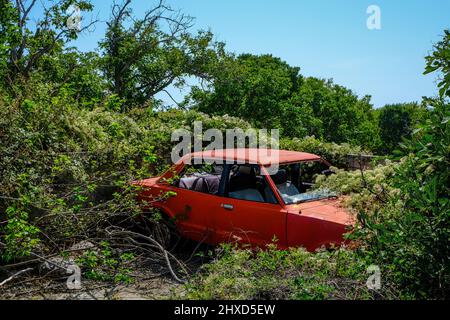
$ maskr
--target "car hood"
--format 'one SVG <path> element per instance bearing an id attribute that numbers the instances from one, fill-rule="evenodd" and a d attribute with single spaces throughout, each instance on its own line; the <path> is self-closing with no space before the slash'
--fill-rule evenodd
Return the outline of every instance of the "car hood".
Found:
<path id="1" fill-rule="evenodd" d="M 299 214 L 303 216 L 324 220 L 341 224 L 352 225 L 356 222 L 354 216 L 346 209 L 341 204 L 339 199 L 324 199 L 322 200 L 312 201 L 296 204 L 288 205 L 287 209 L 290 213 Z"/>

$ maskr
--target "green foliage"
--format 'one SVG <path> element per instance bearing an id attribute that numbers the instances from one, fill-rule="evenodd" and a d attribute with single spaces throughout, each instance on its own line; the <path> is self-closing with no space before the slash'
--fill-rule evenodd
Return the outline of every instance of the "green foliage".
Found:
<path id="1" fill-rule="evenodd" d="M 312 127 L 308 128 L 308 133 L 329 142 L 343 143 L 346 142 L 351 144 L 361 146 L 373 150 L 380 144 L 378 133 L 378 129 L 369 96 L 365 96 L 360 99 L 350 90 L 342 86 L 336 85 L 330 80 L 327 81 L 311 77 L 305 79 L 299 89 L 297 100 L 301 106 L 296 112 L 303 113 L 305 109 L 308 114 L 312 114 L 316 120 L 312 123 Z"/>
<path id="2" fill-rule="evenodd" d="M 294 138 L 295 139 L 284 138 L 280 140 L 280 148 L 283 149 L 296 151 L 313 153 L 319 155 L 324 159 L 331 163 L 334 167 L 347 168 L 348 164 L 348 155 L 353 154 L 370 154 L 370 152 L 364 150 L 360 147 L 351 145 L 347 143 L 338 144 L 321 141 L 314 137 L 306 137 L 302 139 Z"/>
<path id="3" fill-rule="evenodd" d="M 133 280 L 131 273 L 132 271 L 130 266 L 134 259 L 134 254 L 130 252 L 119 253 L 111 248 L 109 242 L 103 241 L 100 249 L 90 249 L 84 252 L 82 256 L 78 257 L 75 262 L 83 268 L 85 277 L 89 279 L 104 281 L 112 281 L 118 283 L 131 283 Z"/>
<path id="4" fill-rule="evenodd" d="M 404 142 L 403 149 L 406 154 L 399 162 L 392 163 L 387 161 L 371 170 L 349 172 L 344 170 L 334 169 L 336 174 L 327 177 L 319 176 L 316 181 L 317 187 L 335 190 L 341 194 L 343 204 L 353 210 L 357 215 L 359 223 L 351 237 L 364 243 L 366 257 L 376 264 L 386 266 L 391 272 L 389 280 L 399 284 L 410 296 L 420 298 L 444 298 L 448 296 L 450 246 L 448 240 L 450 236 L 450 206 L 448 198 L 449 191 L 449 159 L 450 131 L 448 126 L 449 112 L 448 106 L 440 101 L 434 101 L 434 106 L 426 123 L 414 132 L 411 140 Z"/>
<path id="5" fill-rule="evenodd" d="M 388 264 L 392 270 L 396 282 L 401 284 L 414 295 L 422 298 L 426 297 L 443 298 L 448 297 L 450 278 L 450 243 L 450 203 L 448 196 L 450 191 L 449 182 L 449 159 L 450 131 L 448 120 L 450 115 L 449 106 L 438 102 L 431 113 L 431 119 L 413 134 L 412 140 L 404 145 L 404 149 L 407 153 L 401 164 L 396 168 L 392 183 L 393 187 L 399 190 L 398 195 L 387 201 L 383 207 L 373 213 L 361 213 L 366 227 L 360 231 L 359 236 L 367 240 L 374 260 L 384 264 Z"/>
<path id="6" fill-rule="evenodd" d="M 450 129 L 449 125 L 450 113 L 447 90 L 448 60 L 448 31 L 445 38 L 435 46 L 435 52 L 427 58 L 426 73 L 438 70 L 443 74 L 443 79 L 439 84 L 441 89 L 439 98 L 425 100 L 430 106 L 429 118 L 414 131 L 410 140 L 402 144 L 403 157 L 392 178 L 391 185 L 400 191 L 375 212 L 360 212 L 364 226 L 353 235 L 364 240 L 370 248 L 370 256 L 372 260 L 387 265 L 392 271 L 393 279 L 413 295 L 422 298 L 448 298 L 450 278 L 450 215 L 450 202 L 448 198 L 450 191 L 449 179 L 450 153 Z"/>
<path id="7" fill-rule="evenodd" d="M 268 55 L 257 56 L 249 54 L 237 56 L 229 55 L 218 61 L 212 72 L 212 79 L 206 91 L 202 88 L 194 88 L 190 97 L 193 103 L 193 107 L 208 114 L 239 116 L 248 121 L 254 126 L 261 128 L 279 128 L 283 136 L 293 138 L 301 138 L 314 135 L 318 138 L 339 143 L 347 142 L 352 144 L 374 149 L 380 144 L 376 120 L 368 96 L 360 99 L 349 90 L 341 86 L 333 84 L 331 80 L 327 81 L 314 78 L 305 78 L 299 74 L 300 68 L 290 66 L 285 62 L 278 58 Z"/>
<path id="8" fill-rule="evenodd" d="M 444 30 L 444 35 L 443 39 L 434 46 L 434 50 L 432 54 L 426 57 L 427 64 L 425 69 L 424 74 L 429 74 L 438 71 L 440 74 L 440 78 L 438 83 L 439 93 L 440 97 L 450 97 L 450 30 L 446 29 L 448 30 Z"/>
<path id="9" fill-rule="evenodd" d="M 26 257 L 30 255 L 32 249 L 39 244 L 38 233 L 39 235 L 39 229 L 29 223 L 28 214 L 13 207 L 7 207 L 6 212 L 7 222 L 5 226 L 0 228 L 0 232 L 4 233 L 4 242 L 5 242 L 1 258 L 7 262 L 12 260 L 17 257 Z"/>
<path id="10" fill-rule="evenodd" d="M 301 80 L 298 73 L 300 69 L 291 67 L 280 59 L 269 55 L 256 56 L 248 54 L 244 54 L 235 58 L 231 55 L 220 61 L 212 72 L 213 80 L 209 91 L 204 91 L 197 88 L 193 90 L 192 97 L 198 110 L 209 114 L 239 116 L 258 127 L 273 128 L 280 128 L 285 120 L 282 111 L 282 103 L 291 96 Z"/>
<path id="11" fill-rule="evenodd" d="M 104 223 L 119 216 L 132 217 L 142 211 L 136 202 L 133 188 L 128 185 L 129 181 L 153 175 L 157 172 L 159 159 L 154 152 L 155 138 L 152 131 L 140 125 L 131 117 L 106 110 L 99 105 L 91 110 L 77 104 L 71 97 L 64 94 L 55 96 L 48 93 L 53 90 L 52 85 L 38 84 L 32 94 L 28 90 L 22 93 L 28 97 L 0 100 L 0 172 L 0 192 L 2 196 L 0 203 L 0 219 L 5 225 L 0 231 L 0 242 L 7 246 L 3 260 L 11 260 L 26 255 L 36 245 L 38 237 L 46 249 L 52 251 L 76 238 L 96 235 L 98 229 Z M 4 213 L 7 208 L 15 208 L 15 215 L 11 212 Z M 41 238 L 42 234 L 51 235 L 51 239 L 47 237 Z"/>
<path id="12" fill-rule="evenodd" d="M 213 42 L 213 35 L 209 32 L 200 31 L 195 37 L 188 32 L 190 26 L 191 18 L 182 14 L 176 15 L 171 8 L 161 2 L 146 12 L 143 18 L 134 17 L 130 7 L 131 1 L 127 0 L 120 5 L 114 4 L 105 37 L 100 43 L 100 47 L 103 51 L 102 68 L 107 79 L 111 91 L 121 98 L 127 101 L 123 108 L 138 106 L 153 100 L 156 94 L 163 91 L 171 84 L 181 88 L 184 84 L 186 76 L 204 76 L 208 61 L 215 58 L 217 50 L 221 50 L 222 44 Z"/>
<path id="13" fill-rule="evenodd" d="M 194 122 L 201 121 L 203 128 L 203 132 L 211 128 L 215 128 L 223 132 L 227 129 L 242 128 L 243 130 L 251 128 L 251 125 L 247 122 L 239 118 L 225 115 L 226 116 L 214 116 L 191 110 L 186 111 L 178 109 L 169 109 L 171 110 L 152 113 L 146 121 L 142 121 L 141 124 L 153 134 L 154 141 L 158 141 L 157 147 L 154 151 L 162 158 L 167 159 L 171 152 L 172 148 L 175 144 L 171 139 L 172 132 L 177 129 L 186 129 L 193 133 Z M 145 111 L 137 109 L 132 110 L 133 118 L 143 119 Z"/>
<path id="14" fill-rule="evenodd" d="M 399 148 L 399 144 L 405 139 L 409 139 L 416 125 L 424 122 L 428 115 L 428 110 L 414 103 L 410 103 L 408 104 L 403 104 L 387 105 L 382 108 L 376 110 L 378 117 L 378 125 L 380 129 L 380 138 L 383 143 L 380 147 L 380 151 L 385 154 L 389 154 Z"/>
<path id="15" fill-rule="evenodd" d="M 388 159 L 384 164 L 378 165 L 372 169 L 362 171 L 348 171 L 332 167 L 334 174 L 328 176 L 320 175 L 316 178 L 316 188 L 323 188 L 331 190 L 342 196 L 342 204 L 357 214 L 360 212 L 375 212 L 383 207 L 386 201 L 398 195 L 399 190 L 392 186 L 392 179 L 399 164 L 390 162 Z"/>
<path id="16" fill-rule="evenodd" d="M 0 5 L 0 19 L 1 23 L 0 42 L 0 72 L 2 84 L 12 86 L 18 80 L 22 80 L 26 81 L 29 75 L 37 69 L 41 61 L 47 57 L 62 52 L 64 45 L 70 41 L 77 39 L 79 34 L 79 30 L 69 28 L 66 23 L 71 14 L 67 10 L 70 6 L 75 5 L 83 12 L 87 12 L 92 10 L 92 6 L 90 2 L 86 0 L 63 0 L 58 2 L 48 3 L 33 1 L 28 2 L 23 0 L 14 1 L 10 0 L 3 0 Z M 31 19 L 30 14 L 33 10 L 43 10 L 40 19 Z"/>
<path id="17" fill-rule="evenodd" d="M 93 52 L 82 53 L 73 48 L 69 48 L 65 50 L 42 58 L 37 68 L 40 76 L 42 77 L 41 81 L 55 84 L 55 90 L 66 92 L 66 94 L 72 97 L 85 108 L 92 108 L 105 98 L 105 94 L 107 86 L 106 82 L 100 71 L 100 58 L 97 53 Z"/>
<path id="18" fill-rule="evenodd" d="M 372 299 L 378 294 L 387 299 L 395 297 L 392 293 L 392 288 L 386 282 L 383 292 L 374 293 L 368 290 L 365 284 L 367 276 L 366 269 L 368 265 L 354 252 L 344 249 L 337 250 L 332 252 L 322 251 L 311 253 L 301 248 L 291 249 L 287 251 L 279 251 L 272 245 L 266 249 L 253 252 L 249 250 L 240 250 L 230 245 L 222 245 L 220 254 L 210 263 L 203 266 L 201 271 L 185 286 L 185 291 L 179 298 L 196 299 L 293 299 L 310 300 L 333 299 Z"/>

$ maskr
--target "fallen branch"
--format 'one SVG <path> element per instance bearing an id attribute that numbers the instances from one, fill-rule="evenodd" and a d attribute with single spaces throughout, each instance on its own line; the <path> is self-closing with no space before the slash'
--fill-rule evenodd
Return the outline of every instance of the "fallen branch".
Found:
<path id="1" fill-rule="evenodd" d="M 4 285 L 20 275 L 26 272 L 33 270 L 33 268 L 26 268 L 28 269 L 24 269 L 20 271 L 19 271 L 11 276 L 0 283 L 0 287 Z"/>
<path id="2" fill-rule="evenodd" d="M 172 267 L 172 263 L 171 263 L 170 259 L 174 259 L 176 263 L 180 266 L 185 273 L 187 273 L 187 271 L 179 260 L 177 259 L 169 252 L 157 241 L 151 237 L 146 236 L 136 232 L 121 230 L 111 230 L 109 232 L 111 236 L 120 236 L 124 237 L 124 239 L 129 241 L 139 246 L 145 245 L 142 243 L 140 243 L 133 238 L 134 237 L 142 238 L 150 242 L 152 246 L 156 247 L 162 254 L 170 273 L 175 280 L 180 283 L 185 283 L 185 280 L 180 279 L 175 272 Z"/>

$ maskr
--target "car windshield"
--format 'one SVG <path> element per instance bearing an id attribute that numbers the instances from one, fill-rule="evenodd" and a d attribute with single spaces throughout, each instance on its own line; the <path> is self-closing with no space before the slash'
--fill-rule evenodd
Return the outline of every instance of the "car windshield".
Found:
<path id="1" fill-rule="evenodd" d="M 332 192 L 327 189 L 313 189 L 315 179 L 318 174 L 329 174 L 330 172 L 328 166 L 324 163 L 320 161 L 310 161 L 308 162 L 302 162 L 285 165 L 281 165 L 277 173 L 270 176 L 277 187 L 278 192 L 286 204 L 292 204 L 309 201 L 324 199 L 332 197 L 336 197 L 336 193 Z"/>
<path id="2" fill-rule="evenodd" d="M 293 204 L 310 201 L 318 200 L 323 199 L 332 198 L 337 196 L 336 193 L 329 191 L 331 190 L 325 189 L 319 189 L 317 190 L 307 191 L 303 193 L 299 193 L 294 195 L 289 195 L 281 193 L 280 193 L 282 197 L 284 202 L 287 204 Z"/>

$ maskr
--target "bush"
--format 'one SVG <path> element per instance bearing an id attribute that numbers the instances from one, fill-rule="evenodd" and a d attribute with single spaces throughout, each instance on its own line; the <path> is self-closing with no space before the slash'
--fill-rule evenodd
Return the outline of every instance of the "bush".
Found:
<path id="1" fill-rule="evenodd" d="M 399 190 L 384 205 L 373 212 L 360 212 L 365 226 L 354 235 L 365 240 L 370 249 L 370 258 L 378 263 L 386 265 L 392 270 L 395 281 L 400 284 L 413 295 L 420 298 L 448 298 L 450 290 L 450 202 L 448 197 L 450 193 L 449 176 L 449 159 L 450 131 L 448 120 L 450 118 L 449 105 L 437 101 L 431 114 L 431 119 L 414 134 L 412 140 L 405 145 L 404 149 L 408 154 L 402 160 L 401 164 L 396 168 L 391 182 L 392 186 Z"/>
<path id="2" fill-rule="evenodd" d="M 155 143 L 153 133 L 126 115 L 105 110 L 101 105 L 89 110 L 83 108 L 63 93 L 56 96 L 51 96 L 52 86 L 38 83 L 30 83 L 36 90 L 23 91 L 23 96 L 13 99 L 4 94 L 0 103 L 0 194 L 0 221 L 4 221 L 0 227 L 1 259 L 9 261 L 26 257 L 34 249 L 48 253 L 63 248 L 77 240 L 97 234 L 108 220 L 121 215 L 132 216 L 141 212 L 134 198 L 134 192 L 127 182 L 140 177 L 146 177 L 157 172 L 157 158 L 153 151 Z"/>
<path id="3" fill-rule="evenodd" d="M 211 127 L 222 129 L 238 127 L 249 128 L 248 123 L 237 118 L 225 116 L 209 116 L 198 112 L 176 110 L 154 113 L 151 108 L 134 109 L 126 114 L 109 107 L 111 99 L 87 108 L 62 91 L 52 96 L 53 86 L 32 80 L 29 85 L 35 88 L 24 90 L 19 98 L 12 98 L 5 94 L 0 97 L 0 181 L 0 221 L 4 221 L 0 228 L 1 257 L 5 262 L 26 257 L 34 249 L 52 252 L 61 249 L 77 240 L 101 233 L 105 223 L 114 219 L 130 217 L 140 214 L 141 210 L 135 200 L 135 190 L 127 183 L 134 180 L 153 176 L 166 169 L 169 164 L 168 156 L 172 148 L 171 131 L 180 128 L 192 129 L 194 121 L 202 121 L 205 130 Z"/>
<path id="4" fill-rule="evenodd" d="M 315 253 L 311 253 L 301 248 L 293 248 L 288 251 L 277 250 L 274 245 L 270 245 L 266 250 L 251 251 L 238 249 L 230 245 L 222 245 L 220 253 L 212 262 L 203 266 L 202 271 L 198 274 L 184 287 L 184 291 L 176 298 L 191 299 L 299 299 L 303 300 L 330 299 L 356 299 L 391 298 L 395 297 L 394 288 L 385 283 L 383 291 L 377 292 L 369 290 L 366 285 L 368 275 L 366 269 L 368 264 L 353 251 L 343 249 L 332 251 L 319 251 Z"/>
<path id="5" fill-rule="evenodd" d="M 298 138 L 291 139 L 285 138 L 280 140 L 280 148 L 288 150 L 296 151 L 313 153 L 318 155 L 329 162 L 334 166 L 342 168 L 348 168 L 348 154 L 371 154 L 367 151 L 358 146 L 351 145 L 347 143 L 338 144 L 334 143 L 326 142 L 319 140 L 314 137 L 307 137 L 303 139 L 296 139 Z"/>
<path id="6" fill-rule="evenodd" d="M 398 194 L 399 190 L 391 186 L 391 181 L 394 175 L 395 171 L 399 164 L 386 160 L 384 164 L 376 166 L 372 169 L 361 172 L 360 170 L 353 171 L 349 171 L 332 167 L 334 174 L 328 176 L 322 175 L 317 176 L 315 183 L 315 188 L 323 188 L 331 190 L 342 196 L 341 198 L 344 205 L 357 214 L 362 211 L 371 212 L 378 210 L 383 207 L 386 201 Z"/>

